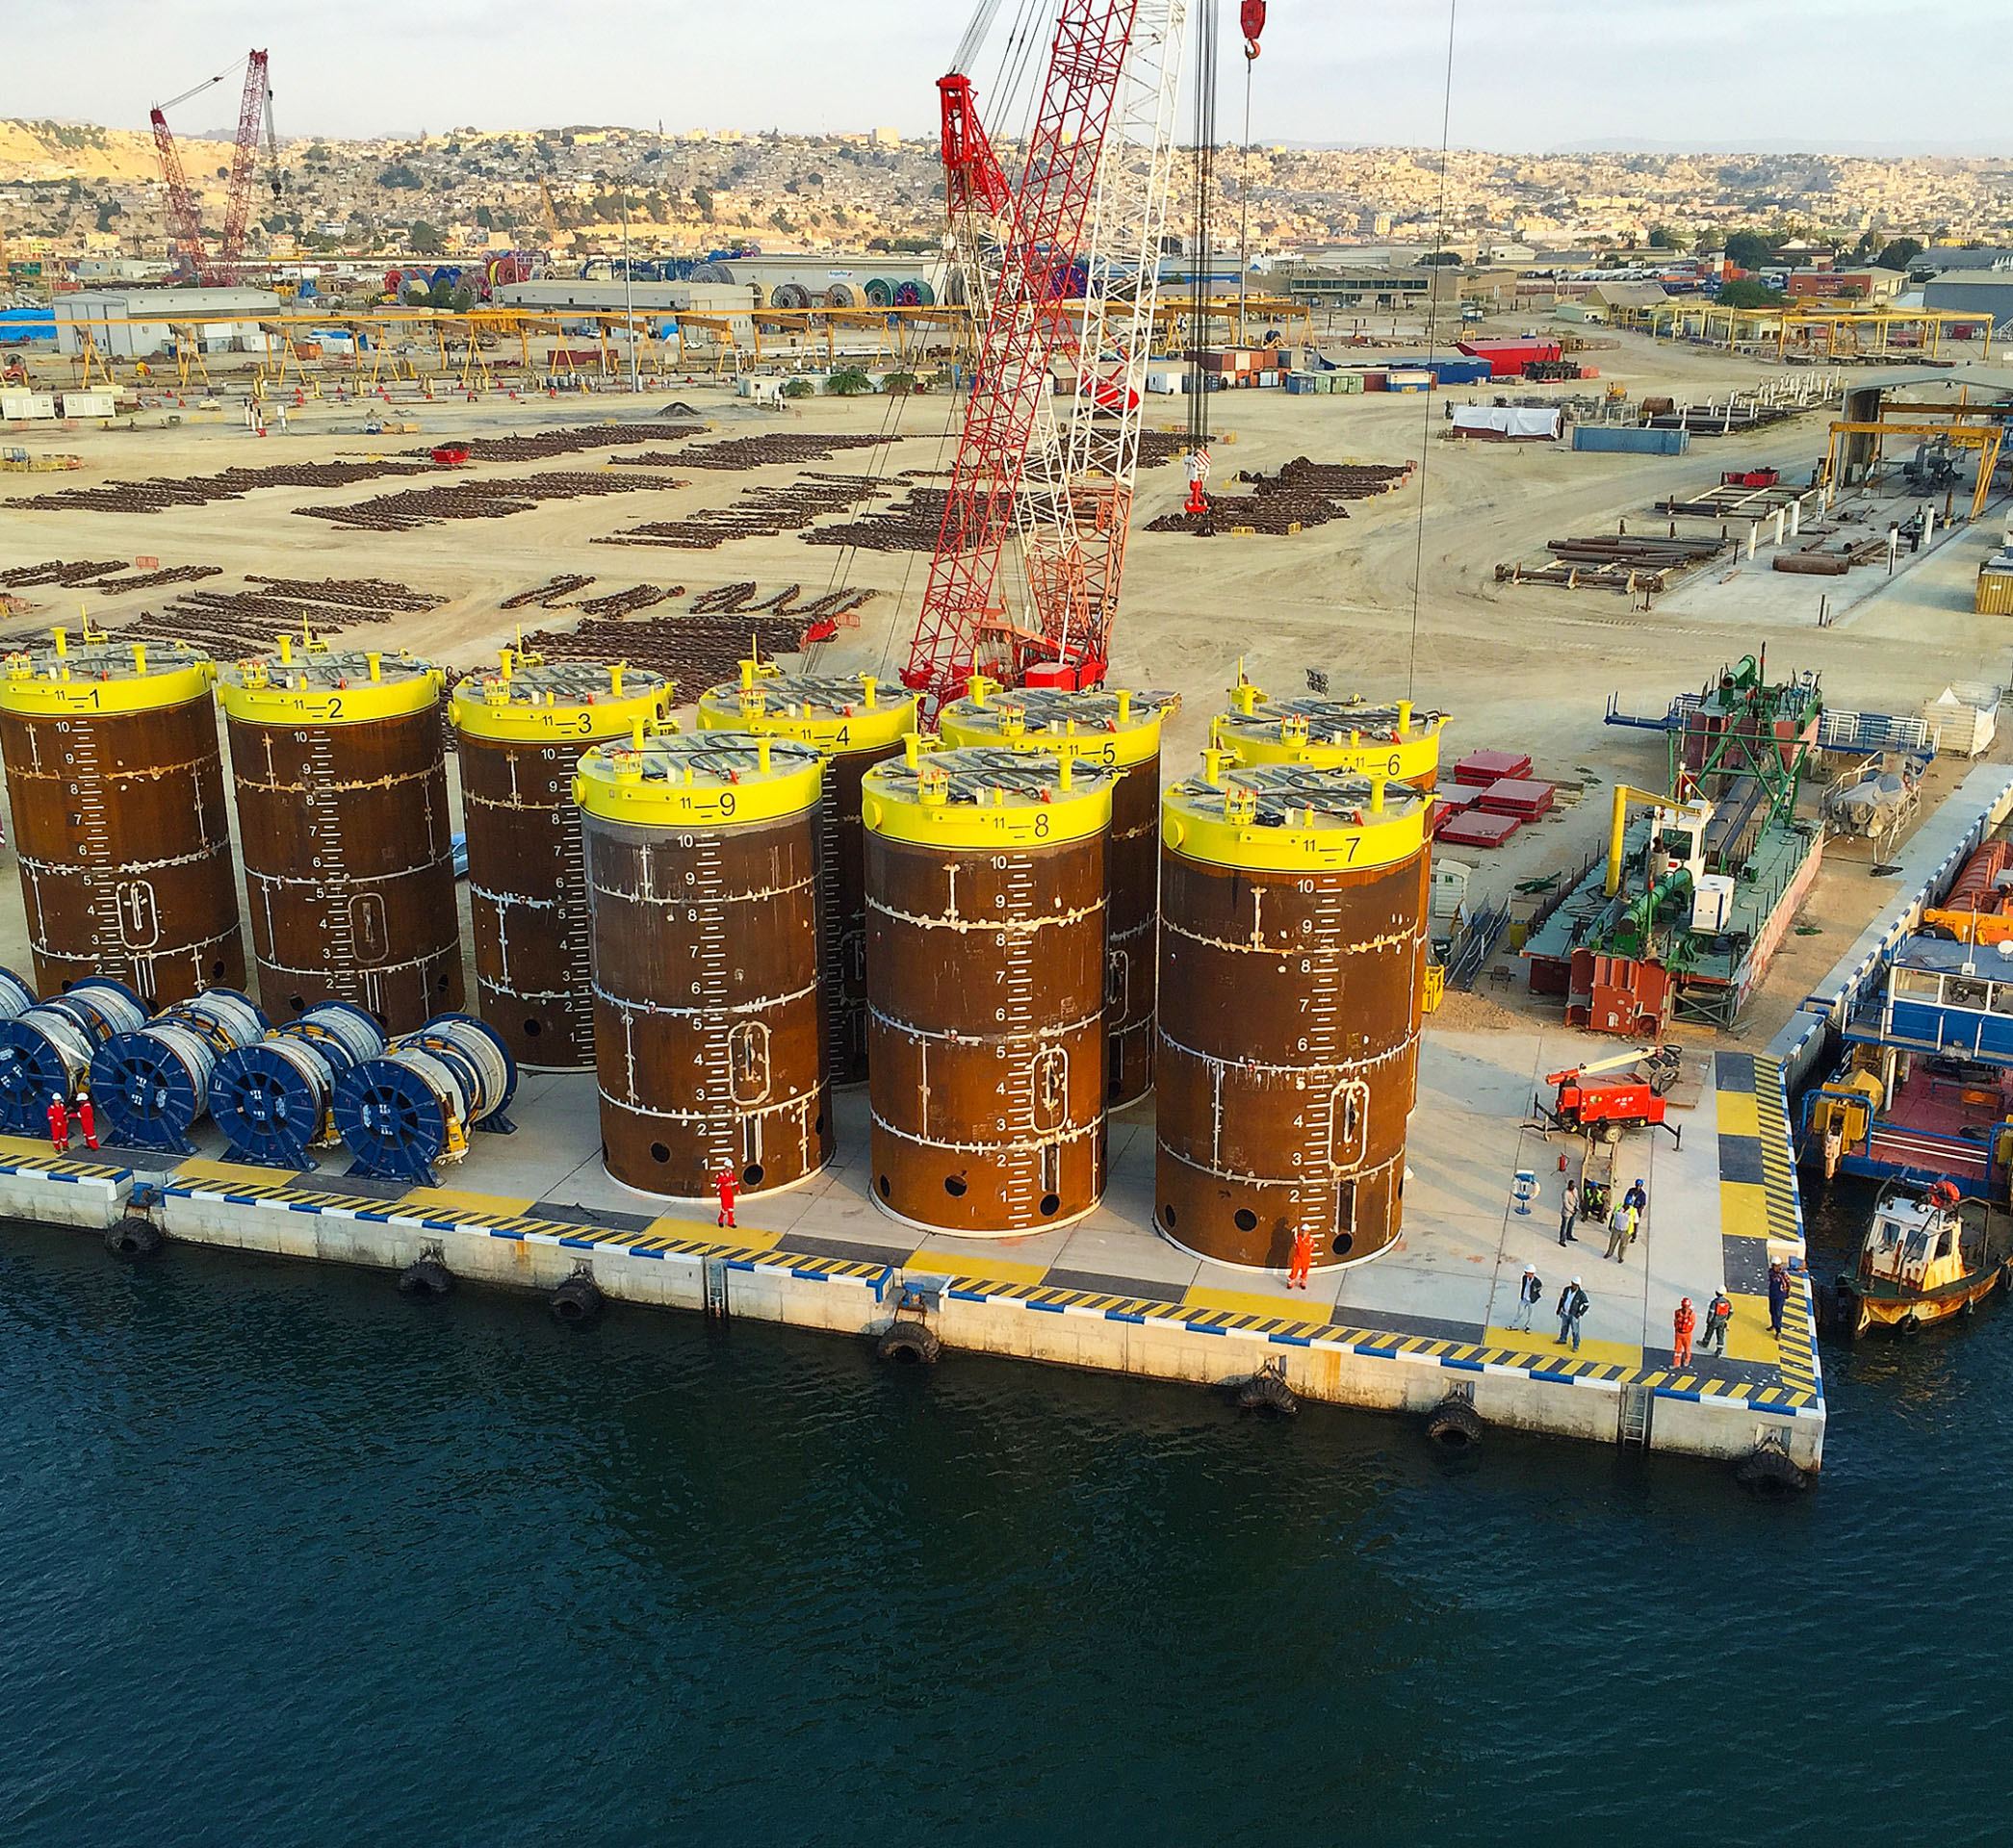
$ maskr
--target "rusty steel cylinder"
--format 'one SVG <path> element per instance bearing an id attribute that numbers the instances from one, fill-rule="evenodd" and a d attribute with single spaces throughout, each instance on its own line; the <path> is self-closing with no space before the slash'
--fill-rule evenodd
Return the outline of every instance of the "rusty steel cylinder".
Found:
<path id="1" fill-rule="evenodd" d="M 664 677 L 617 665 L 554 664 L 506 649 L 498 668 L 461 680 L 451 702 L 459 763 L 479 1013 L 520 1065 L 532 1068 L 589 1069 L 594 1065 L 590 935 L 581 830 L 572 786 L 580 756 L 589 745 L 624 735 L 659 718 L 672 695 Z"/>
<path id="2" fill-rule="evenodd" d="M 714 1193 L 724 1168 L 748 1194 L 778 1192 L 809 1178 L 830 1158 L 833 1142 L 817 978 L 823 757 L 810 746 L 745 732 L 664 732 L 593 748 L 581 757 L 574 787 L 582 821 L 592 934 L 596 1056 L 605 1161 L 613 1178 L 647 1193 L 695 1199 Z"/>
<path id="3" fill-rule="evenodd" d="M 866 924 L 861 792 L 864 778 L 872 765 L 900 751 L 902 738 L 916 728 L 916 699 L 897 688 L 883 688 L 872 676 L 821 677 L 784 675 L 767 663 L 742 660 L 740 679 L 710 689 L 697 704 L 701 731 L 738 730 L 790 739 L 816 748 L 826 758 L 825 793 L 821 815 L 820 967 L 828 1040 L 826 1067 L 834 1085 L 862 1084 L 868 1073 L 865 960 Z"/>
<path id="4" fill-rule="evenodd" d="M 1362 1261 L 1399 1236 L 1407 1118 L 1414 1101 L 1427 945 L 1430 800 L 1401 783 L 1302 763 L 1230 767 L 1223 752 L 1209 751 L 1203 773 L 1172 785 L 1164 801 L 1155 1219 L 1163 1234 L 1185 1250 L 1221 1264 L 1284 1270 L 1297 1234 L 1308 1234 L 1315 1270 Z"/>
<path id="5" fill-rule="evenodd" d="M 951 746 L 1027 747 L 1114 771 L 1112 822 L 1107 842 L 1106 1019 L 1106 1108 L 1115 1111 L 1143 1098 L 1151 1091 L 1156 988 L 1162 727 L 1179 706 L 1178 695 L 1127 689 L 1085 690 L 1024 688 L 1005 694 L 982 678 L 973 678 L 966 697 L 943 707 L 939 720 L 942 739 Z"/>
<path id="6" fill-rule="evenodd" d="M 323 1000 L 342 999 L 362 1007 L 390 1033 L 407 1032 L 462 1004 L 463 983 L 437 669 L 404 655 L 299 650 L 284 637 L 276 653 L 233 664 L 220 675 L 219 695 L 226 716 L 245 884 L 261 998 L 270 1016 L 284 1023 Z"/>
<path id="7" fill-rule="evenodd" d="M 1011 1236 L 1065 1224 L 1095 1208 L 1105 1187 L 1105 854 L 1115 772 L 1042 752 L 971 747 L 924 753 L 912 749 L 869 771 L 864 791 L 866 853 L 872 1196 L 884 1212 L 914 1226 L 968 1236 Z"/>
<path id="8" fill-rule="evenodd" d="M 1284 700 L 1270 700 L 1240 672 L 1237 683 L 1229 689 L 1232 706 L 1212 719 L 1211 743 L 1225 750 L 1238 764 L 1303 763 L 1397 781 L 1429 792 L 1436 785 L 1441 732 L 1447 721 L 1446 713 L 1414 706 L 1410 700 L 1378 706 L 1358 698 L 1307 697 Z"/>
<path id="9" fill-rule="evenodd" d="M 51 648 L 9 655 L 0 674 L 0 738 L 37 986 L 50 995 L 94 974 L 116 978 L 156 1007 L 186 1000 L 206 988 L 242 986 L 245 964 L 212 684 L 217 671 L 208 657 L 176 643 L 73 640 L 59 628 Z"/>

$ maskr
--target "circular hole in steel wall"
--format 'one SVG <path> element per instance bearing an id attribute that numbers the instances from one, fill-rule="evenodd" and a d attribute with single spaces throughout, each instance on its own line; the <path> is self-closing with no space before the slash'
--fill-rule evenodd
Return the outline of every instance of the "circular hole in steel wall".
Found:
<path id="1" fill-rule="evenodd" d="M 946 1175 L 942 1183 L 945 1193 L 953 1197 L 962 1197 L 968 1193 L 968 1182 L 960 1175 Z"/>
<path id="2" fill-rule="evenodd" d="M 748 1166 L 742 1172 L 742 1185 L 751 1188 L 759 1187 L 764 1177 L 765 1169 L 761 1164 L 756 1163 Z"/>
<path id="3" fill-rule="evenodd" d="M 885 1173 L 878 1177 L 876 1185 L 879 1195 L 885 1201 L 890 1199 L 891 1192 L 890 1179 Z"/>
<path id="4" fill-rule="evenodd" d="M 1172 1204 L 1164 1203 L 1161 1209 L 1161 1219 L 1164 1226 L 1171 1230 L 1174 1227 L 1176 1219 L 1175 1210 Z"/>
<path id="5" fill-rule="evenodd" d="M 306 1006 L 304 999 L 300 994 L 295 994 L 289 998 L 289 1004 L 294 1013 L 298 1014 L 304 1013 Z"/>
<path id="6" fill-rule="evenodd" d="M 1043 1196 L 1039 1209 L 1044 1217 L 1051 1216 L 1058 1211 L 1061 1203 L 1058 1194 L 1051 1193 Z"/>
<path id="7" fill-rule="evenodd" d="M 542 1033 L 542 1025 L 536 1018 L 527 1017 L 523 1023 L 523 1031 L 527 1038 L 535 1039 Z"/>
<path id="8" fill-rule="evenodd" d="M 1239 1208 L 1233 1216 L 1233 1220 L 1239 1231 L 1250 1232 L 1255 1228 L 1257 1221 L 1255 1214 L 1247 1208 Z"/>
<path id="9" fill-rule="evenodd" d="M 650 1148 L 651 1155 L 656 1162 L 661 1165 L 667 1165 L 671 1158 L 671 1153 L 667 1145 L 660 1142 L 654 1142 Z"/>
<path id="10" fill-rule="evenodd" d="M 1353 1248 L 1354 1239 L 1352 1234 L 1338 1231 L 1331 1240 L 1332 1254 L 1337 1258 L 1346 1257 Z"/>

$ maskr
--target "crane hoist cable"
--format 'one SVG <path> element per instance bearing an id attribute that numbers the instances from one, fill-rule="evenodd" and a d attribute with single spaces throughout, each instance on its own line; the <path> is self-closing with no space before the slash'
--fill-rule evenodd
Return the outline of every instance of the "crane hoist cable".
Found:
<path id="1" fill-rule="evenodd" d="M 1196 11 L 1196 53 L 1194 105 L 1194 153 L 1192 212 L 1190 397 L 1187 408 L 1188 445 L 1191 455 L 1206 455 L 1210 435 L 1209 375 L 1203 364 L 1210 343 L 1207 306 L 1211 259 L 1211 209 L 1214 179 L 1218 8 L 1214 0 L 1205 0 Z"/>

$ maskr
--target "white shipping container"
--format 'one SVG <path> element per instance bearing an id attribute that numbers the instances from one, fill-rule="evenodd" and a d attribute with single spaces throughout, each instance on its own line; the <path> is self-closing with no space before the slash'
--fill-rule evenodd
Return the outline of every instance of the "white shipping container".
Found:
<path id="1" fill-rule="evenodd" d="M 1178 372 L 1149 371 L 1146 376 L 1146 389 L 1149 394 L 1174 396 L 1180 394 L 1182 374 Z"/>
<path id="2" fill-rule="evenodd" d="M 115 393 L 108 391 L 70 391 L 63 395 L 63 415 L 67 418 L 110 418 L 116 414 L 116 404 Z"/>
<path id="3" fill-rule="evenodd" d="M 0 418 L 9 421 L 22 421 L 53 419 L 56 413 L 53 394 L 25 391 L 0 392 Z"/>

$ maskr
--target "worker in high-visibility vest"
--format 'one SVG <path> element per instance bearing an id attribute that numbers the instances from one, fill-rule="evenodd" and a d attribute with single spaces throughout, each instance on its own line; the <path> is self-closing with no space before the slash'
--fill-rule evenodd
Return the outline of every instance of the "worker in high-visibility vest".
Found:
<path id="1" fill-rule="evenodd" d="M 47 1122 L 53 1148 L 58 1155 L 65 1155 L 68 1151 L 70 1133 L 68 1114 L 61 1092 L 53 1093 L 47 1113 Z"/>
<path id="2" fill-rule="evenodd" d="M 737 1182 L 737 1176 L 732 1163 L 723 1163 L 716 1177 L 716 1187 L 719 1203 L 716 1225 L 731 1228 L 736 1227 L 735 1205 Z"/>
<path id="3" fill-rule="evenodd" d="M 80 1086 L 76 1092 L 71 1111 L 72 1117 L 77 1128 L 82 1134 L 89 1149 L 95 1150 L 99 1147 L 94 1129 L 94 1110 L 88 1091 Z"/>
<path id="4" fill-rule="evenodd" d="M 1673 1318 L 1674 1335 L 1673 1365 L 1679 1367 L 1690 1364 L 1693 1333 L 1696 1322 L 1696 1316 L 1690 1297 L 1682 1298 Z"/>

